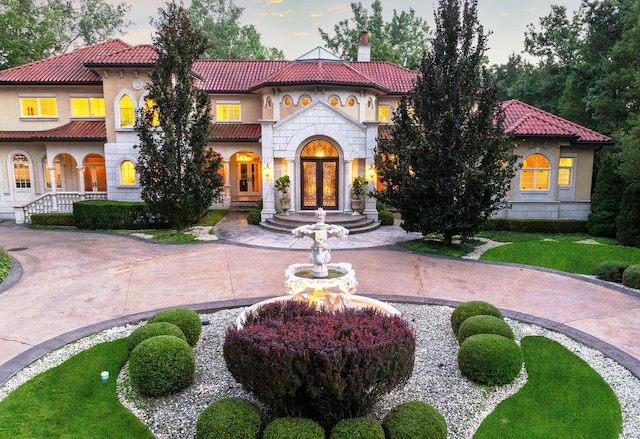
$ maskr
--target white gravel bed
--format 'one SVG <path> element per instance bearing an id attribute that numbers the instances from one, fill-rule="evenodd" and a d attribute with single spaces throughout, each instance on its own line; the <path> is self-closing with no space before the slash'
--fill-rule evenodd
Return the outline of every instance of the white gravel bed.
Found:
<path id="1" fill-rule="evenodd" d="M 386 396 L 375 408 L 373 416 L 380 419 L 393 407 L 405 401 L 422 400 L 436 407 L 446 419 L 450 438 L 471 438 L 480 423 L 500 401 L 514 393 L 526 382 L 525 368 L 513 384 L 497 388 L 488 388 L 475 385 L 462 377 L 457 367 L 458 345 L 450 328 L 451 308 L 442 306 L 395 304 L 407 320 L 416 328 L 417 342 L 416 358 L 413 376 L 405 386 Z M 203 327 L 202 336 L 195 348 L 197 367 L 195 382 L 177 395 L 159 398 L 141 398 L 130 388 L 126 365 L 118 378 L 118 389 L 120 400 L 149 427 L 157 438 L 194 438 L 197 418 L 206 406 L 215 400 L 227 396 L 241 396 L 250 398 L 235 381 L 227 370 L 222 355 L 222 347 L 226 328 L 233 324 L 241 309 L 231 309 L 204 315 L 211 323 Z M 563 335 L 537 326 L 507 319 L 518 341 L 526 335 L 543 335 L 559 342 L 588 362 L 609 384 L 620 400 L 623 412 L 623 432 L 619 438 L 632 439 L 640 437 L 640 381 L 626 369 L 600 352 L 589 348 Z M 126 325 L 96 334 L 66 346 L 44 357 L 21 371 L 0 388 L 0 400 L 19 385 L 40 372 L 56 365 L 78 352 L 95 344 L 128 335 L 137 325 Z"/>

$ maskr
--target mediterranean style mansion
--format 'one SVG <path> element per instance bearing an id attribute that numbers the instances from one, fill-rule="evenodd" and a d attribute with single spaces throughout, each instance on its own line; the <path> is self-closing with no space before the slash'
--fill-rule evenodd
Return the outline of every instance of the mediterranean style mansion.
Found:
<path id="1" fill-rule="evenodd" d="M 356 62 L 345 62 L 320 46 L 292 61 L 200 60 L 193 65 L 199 87 L 210 94 L 213 111 L 209 146 L 223 157 L 224 199 L 211 208 L 227 208 L 235 203 L 263 200 L 262 220 L 269 219 L 280 210 L 279 197 L 274 188 L 274 180 L 283 175 L 290 176 L 291 212 L 313 211 L 320 207 L 327 211 L 351 213 L 351 185 L 357 175 L 368 179 L 368 189 L 378 187 L 373 161 L 377 140 L 388 136 L 392 115 L 401 97 L 411 89 L 418 73 L 389 62 L 371 61 L 367 34 L 363 32 Z M 135 169 L 139 139 L 134 127 L 136 112 L 145 103 L 145 87 L 157 55 L 152 45 L 131 46 L 118 38 L 51 58 L 0 71 L 0 106 L 4 109 L 0 124 L 0 219 L 15 219 L 17 223 L 28 222 L 32 213 L 71 211 L 73 202 L 85 199 L 140 201 L 140 189 Z M 511 185 L 507 201 L 509 208 L 498 212 L 499 217 L 585 220 L 589 214 L 594 151 L 612 141 L 603 135 L 516 100 L 502 103 L 506 116 L 504 128 L 522 165 Z M 366 198 L 363 213 L 371 219 L 378 220 L 374 198 Z"/>

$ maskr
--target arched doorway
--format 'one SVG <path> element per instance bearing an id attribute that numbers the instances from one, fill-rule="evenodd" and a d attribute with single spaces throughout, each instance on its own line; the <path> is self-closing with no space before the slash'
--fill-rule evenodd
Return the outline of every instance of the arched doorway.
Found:
<path id="1" fill-rule="evenodd" d="M 85 192 L 106 192 L 107 190 L 106 182 L 105 161 L 101 155 L 95 154 L 89 154 L 85 159 L 83 165 Z"/>
<path id="2" fill-rule="evenodd" d="M 301 210 L 314 210 L 320 207 L 326 210 L 337 210 L 339 206 L 339 155 L 337 149 L 331 144 L 324 140 L 314 140 L 305 145 L 300 154 L 302 188 L 301 193 Z"/>

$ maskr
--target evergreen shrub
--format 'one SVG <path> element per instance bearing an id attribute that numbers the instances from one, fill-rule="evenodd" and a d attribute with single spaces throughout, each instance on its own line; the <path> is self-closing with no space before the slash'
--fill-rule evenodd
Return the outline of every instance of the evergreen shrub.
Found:
<path id="1" fill-rule="evenodd" d="M 472 381 L 479 384 L 492 386 L 510 384 L 518 375 L 522 367 L 523 357 L 520 347 L 514 340 L 495 334 L 477 334 L 469 337 L 461 344 L 458 356 L 458 365 L 462 374 Z"/>
<path id="2" fill-rule="evenodd" d="M 179 338 L 186 342 L 187 340 L 184 334 L 180 328 L 173 324 L 168 322 L 158 322 L 156 323 L 149 323 L 143 326 L 137 327 L 129 336 L 127 342 L 128 353 L 130 352 L 141 342 L 149 338 L 161 335 L 170 335 Z"/>
<path id="3" fill-rule="evenodd" d="M 380 422 L 374 419 L 368 418 L 352 418 L 339 421 L 331 430 L 330 439 L 385 439 L 385 434 Z"/>
<path id="4" fill-rule="evenodd" d="M 311 419 L 295 417 L 285 417 L 276 419 L 267 425 L 263 433 L 262 439 L 325 439 L 325 434 L 323 428 L 316 422 Z"/>
<path id="5" fill-rule="evenodd" d="M 73 213 L 69 212 L 60 212 L 56 213 L 37 213 L 30 216 L 31 221 L 31 225 L 42 226 L 65 226 L 67 227 L 74 226 L 74 220 Z"/>
<path id="6" fill-rule="evenodd" d="M 588 233 L 595 236 L 609 237 L 614 238 L 616 235 L 616 219 L 619 214 L 622 196 L 621 187 L 624 187 L 624 181 L 618 173 L 611 155 L 606 155 L 603 159 L 601 165 L 598 170 L 596 181 L 593 193 L 591 197 L 591 211 L 586 225 Z"/>
<path id="7" fill-rule="evenodd" d="M 129 362 L 129 373 L 133 388 L 142 395 L 153 397 L 170 395 L 184 389 L 193 382 L 195 376 L 196 364 L 195 356 L 192 349 L 185 341 L 171 335 L 160 335 L 143 341 L 131 351 Z"/>
<path id="8" fill-rule="evenodd" d="M 623 285 L 631 288 L 640 289 L 640 265 L 632 265 L 625 269 L 622 276 L 622 281 Z"/>
<path id="9" fill-rule="evenodd" d="M 0 284 L 8 277 L 10 271 L 13 266 L 13 262 L 11 258 L 7 252 L 0 246 Z"/>
<path id="10" fill-rule="evenodd" d="M 186 338 L 186 340 L 190 346 L 195 346 L 195 345 L 199 339 L 202 329 L 202 322 L 198 314 L 194 311 L 184 308 L 173 308 L 160 311 L 154 314 L 148 321 L 148 323 L 166 322 L 174 324 L 181 329 Z"/>
<path id="11" fill-rule="evenodd" d="M 514 336 L 512 329 L 503 319 L 489 315 L 476 315 L 468 318 L 461 324 L 457 334 L 458 342 L 461 344 L 467 338 L 472 335 L 479 334 L 497 334 L 513 340 Z"/>
<path id="12" fill-rule="evenodd" d="M 309 417 L 328 427 L 342 419 L 366 415 L 380 397 L 408 381 L 413 371 L 415 348 L 415 333 L 401 317 L 385 315 L 373 309 L 347 309 L 331 313 L 319 310 L 305 301 L 290 300 L 267 304 L 248 317 L 242 329 L 230 328 L 227 332 L 223 348 L 223 353 L 228 369 L 236 380 L 259 400 L 282 416 Z"/>
<path id="13" fill-rule="evenodd" d="M 259 439 L 262 431 L 262 415 L 259 407 L 246 399 L 235 397 L 226 397 L 213 402 L 201 413 L 197 421 L 196 428 L 196 439 Z"/>
<path id="14" fill-rule="evenodd" d="M 576 233 L 587 233 L 586 221 L 572 220 L 525 219 L 514 219 L 492 218 L 485 222 L 482 230 L 491 231 L 505 231 L 535 233 L 559 234 Z"/>
<path id="15" fill-rule="evenodd" d="M 502 319 L 503 317 L 500 311 L 493 305 L 484 301 L 468 301 L 470 302 L 465 302 L 457 306 L 454 310 L 451 316 L 451 324 L 453 332 L 457 336 L 461 324 L 468 318 L 475 315 L 490 315 Z"/>
<path id="16" fill-rule="evenodd" d="M 247 222 L 252 225 L 259 225 L 261 221 L 261 211 L 259 210 L 251 210 L 247 215 Z"/>
<path id="17" fill-rule="evenodd" d="M 395 219 L 393 215 L 390 211 L 386 210 L 383 210 L 378 212 L 378 217 L 380 221 L 381 225 L 393 225 Z"/>
<path id="18" fill-rule="evenodd" d="M 443 416 L 433 406 L 421 401 L 410 401 L 397 406 L 388 413 L 383 420 L 382 425 L 387 439 L 447 439 L 447 425 Z"/>
<path id="19" fill-rule="evenodd" d="M 628 185 L 624 191 L 622 199 L 620 211 L 616 220 L 617 233 L 616 234 L 616 239 L 626 246 L 640 247 L 640 182 L 636 182 Z"/>
<path id="20" fill-rule="evenodd" d="M 618 261 L 604 261 L 597 264 L 594 270 L 593 274 L 599 279 L 612 282 L 622 282 L 622 275 L 625 270 L 630 264 Z"/>
<path id="21" fill-rule="evenodd" d="M 147 205 L 142 202 L 130 202 L 99 200 L 87 200 L 77 202 L 73 204 L 73 217 L 75 226 L 80 229 L 101 230 L 155 228 L 167 227 L 167 223 L 165 219 L 158 215 L 151 212 Z"/>

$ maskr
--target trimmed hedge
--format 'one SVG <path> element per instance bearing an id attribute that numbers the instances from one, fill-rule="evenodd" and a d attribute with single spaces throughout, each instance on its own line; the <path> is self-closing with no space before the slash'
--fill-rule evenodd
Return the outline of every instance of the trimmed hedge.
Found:
<path id="1" fill-rule="evenodd" d="M 443 416 L 433 406 L 421 401 L 411 401 L 399 405 L 390 411 L 385 417 L 382 424 L 387 439 L 447 439 L 447 425 Z"/>
<path id="2" fill-rule="evenodd" d="M 129 362 L 129 373 L 133 388 L 141 394 L 150 397 L 170 395 L 184 389 L 193 382 L 195 376 L 196 362 L 193 350 L 185 341 L 170 335 L 160 335 L 143 341 L 131 352 Z"/>
<path id="3" fill-rule="evenodd" d="M 316 422 L 310 419 L 294 417 L 285 417 L 276 419 L 267 425 L 263 433 L 262 439 L 325 439 L 325 434 L 323 428 Z"/>
<path id="4" fill-rule="evenodd" d="M 159 215 L 152 212 L 144 202 L 129 202 L 98 200 L 86 200 L 74 203 L 73 208 L 73 215 L 75 226 L 80 229 L 100 230 L 123 229 L 159 228 L 168 226 L 167 221 Z"/>
<path id="5" fill-rule="evenodd" d="M 622 276 L 622 281 L 623 285 L 631 288 L 640 289 L 640 265 L 632 265 L 625 269 Z"/>
<path id="6" fill-rule="evenodd" d="M 623 273 L 630 264 L 618 261 L 604 261 L 597 264 L 594 270 L 593 274 L 599 279 L 612 282 L 621 282 Z"/>
<path id="7" fill-rule="evenodd" d="M 61 212 L 57 213 L 38 213 L 30 215 L 31 221 L 31 225 L 52 226 L 74 226 L 74 218 L 73 213 L 69 212 Z"/>
<path id="8" fill-rule="evenodd" d="M 154 314 L 148 321 L 148 323 L 167 322 L 175 325 L 182 330 L 187 342 L 191 346 L 195 346 L 199 339 L 202 329 L 202 322 L 198 314 L 192 310 L 184 308 L 173 308 L 160 311 Z"/>
<path id="9" fill-rule="evenodd" d="M 393 225 L 395 220 L 393 213 L 387 210 L 383 210 L 378 212 L 378 217 L 380 221 L 381 225 Z"/>
<path id="10" fill-rule="evenodd" d="M 128 352 L 130 352 L 141 342 L 152 337 L 163 335 L 169 335 L 174 336 L 186 342 L 188 342 L 182 330 L 174 324 L 167 322 L 158 322 L 156 323 L 149 323 L 134 330 L 128 337 L 127 344 Z"/>
<path id="11" fill-rule="evenodd" d="M 245 399 L 237 397 L 226 397 L 213 402 L 201 413 L 197 421 L 196 428 L 196 439 L 259 439 L 262 431 L 262 415 L 258 406 Z"/>
<path id="12" fill-rule="evenodd" d="M 349 419 L 343 419 L 336 424 L 331 431 L 330 439 L 385 439 L 385 434 L 380 422 L 376 420 L 368 418 L 353 418 Z"/>
<path id="13" fill-rule="evenodd" d="M 484 223 L 483 230 L 490 231 L 507 231 L 518 232 L 541 233 L 557 234 L 580 233 L 587 233 L 586 225 L 587 221 L 571 220 L 558 220 L 536 219 L 513 219 L 491 218 Z"/>
<path id="14" fill-rule="evenodd" d="M 408 381 L 413 371 L 415 351 L 415 333 L 401 317 L 385 315 L 373 309 L 346 309 L 333 313 L 324 313 L 305 301 L 289 300 L 265 305 L 248 317 L 243 329 L 229 328 L 223 347 L 223 353 L 228 369 L 236 380 L 259 400 L 282 416 L 309 417 L 329 427 L 342 419 L 366 415 L 383 395 Z"/>
<path id="15" fill-rule="evenodd" d="M 247 215 L 247 220 L 248 224 L 257 225 L 259 225 L 261 221 L 261 212 L 263 208 L 263 200 L 261 199 L 257 202 L 255 210 L 250 211 Z"/>
<path id="16" fill-rule="evenodd" d="M 460 325 L 457 336 L 459 344 L 463 344 L 461 343 L 470 336 L 478 334 L 494 334 L 503 336 L 512 340 L 515 338 L 512 330 L 508 324 L 503 319 L 489 315 L 476 315 L 468 318 Z"/>
<path id="17" fill-rule="evenodd" d="M 461 344 L 458 356 L 458 365 L 461 373 L 470 380 L 479 384 L 492 386 L 510 384 L 518 375 L 522 367 L 523 359 L 522 351 L 516 342 L 503 336 L 492 334 L 477 334 L 469 337 Z"/>
<path id="18" fill-rule="evenodd" d="M 481 301 L 468 301 L 470 302 L 465 302 L 457 306 L 454 310 L 451 316 L 451 326 L 456 338 L 461 324 L 468 318 L 475 315 L 490 315 L 502 319 L 503 317 L 500 311 L 493 305 L 487 302 Z"/>

